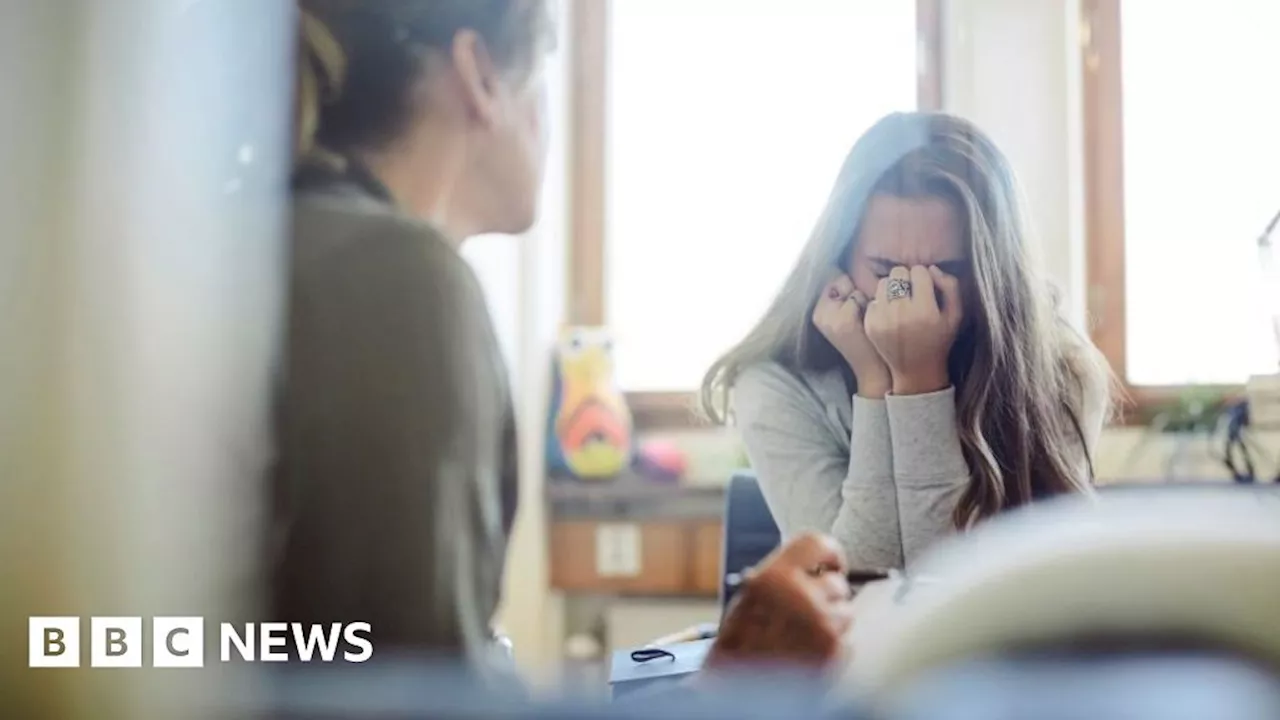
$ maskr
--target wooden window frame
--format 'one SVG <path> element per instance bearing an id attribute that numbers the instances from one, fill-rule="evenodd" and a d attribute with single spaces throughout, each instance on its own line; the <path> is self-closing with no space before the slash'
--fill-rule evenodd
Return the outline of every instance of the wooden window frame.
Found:
<path id="1" fill-rule="evenodd" d="M 605 284 L 607 111 L 608 24 L 611 0 L 571 0 L 569 11 L 569 57 L 571 62 L 569 168 L 570 210 L 568 268 L 568 322 L 575 325 L 605 325 L 606 288 Z M 942 109 L 943 65 L 942 0 L 916 0 L 920 65 L 917 90 L 920 110 Z M 636 426 L 641 429 L 683 428 L 701 425 L 696 409 L 696 391 L 626 392 Z"/>
<path id="2" fill-rule="evenodd" d="M 1081 0 L 1081 50 L 1084 147 L 1087 307 L 1091 339 L 1109 362 L 1124 391 L 1121 423 L 1144 424 L 1161 411 L 1176 405 L 1190 391 L 1220 396 L 1229 401 L 1243 396 L 1243 385 L 1136 386 L 1129 383 L 1127 355 L 1122 67 L 1121 0 Z"/>

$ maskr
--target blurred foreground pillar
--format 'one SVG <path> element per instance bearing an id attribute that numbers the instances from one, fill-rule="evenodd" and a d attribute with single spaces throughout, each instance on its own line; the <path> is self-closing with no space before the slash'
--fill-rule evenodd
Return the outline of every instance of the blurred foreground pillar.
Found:
<path id="1" fill-rule="evenodd" d="M 284 205 L 293 50 L 292 3 L 287 0 L 14 0 L 0 4 L 0 662 L 0 717 L 26 720 L 215 717 L 219 700 L 251 691 L 250 680 L 218 666 L 216 622 L 236 619 L 255 603 L 260 473 L 269 457 L 270 384 L 281 308 Z M 186 670 L 151 670 L 151 616 L 205 616 L 206 667 Z M 27 617 L 81 616 L 81 669 L 28 669 Z M 143 669 L 91 669 L 88 636 L 92 616 L 142 616 Z"/>

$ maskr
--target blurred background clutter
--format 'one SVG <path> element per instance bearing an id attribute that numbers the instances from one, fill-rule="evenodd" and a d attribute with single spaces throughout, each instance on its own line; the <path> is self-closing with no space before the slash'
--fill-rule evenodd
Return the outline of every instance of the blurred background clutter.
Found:
<path id="1" fill-rule="evenodd" d="M 1202 3 L 1143 0 L 562 0 L 560 41 L 550 63 L 551 150 L 538 225 L 524 237 L 480 236 L 463 248 L 483 284 L 518 398 L 522 505 L 510 546 L 501 623 L 525 676 L 545 687 L 578 681 L 605 695 L 612 652 L 716 623 L 734 554 L 725 541 L 731 478 L 751 476 L 735 432 L 706 424 L 693 408 L 703 371 L 762 314 L 808 235 L 847 149 L 878 117 L 895 110 L 941 110 L 971 119 L 993 136 L 1018 170 L 1042 257 L 1069 318 L 1095 340 L 1129 395 L 1092 459 L 1099 484 L 1274 483 L 1280 470 L 1280 282 L 1270 256 L 1280 207 L 1280 94 L 1274 92 L 1280 4 L 1248 0 Z M 18 2 L 0 8 L 0 542 L 1 696 L 28 717 L 118 717 L 138 704 L 184 706 L 246 680 L 224 667 L 225 676 L 25 674 L 26 615 L 237 615 L 259 598 L 249 566 L 267 437 L 280 292 L 295 17 L 290 0 Z"/>

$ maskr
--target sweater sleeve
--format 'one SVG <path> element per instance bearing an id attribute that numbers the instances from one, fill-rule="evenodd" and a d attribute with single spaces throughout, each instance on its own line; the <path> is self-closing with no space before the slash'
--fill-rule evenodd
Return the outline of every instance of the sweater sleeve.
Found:
<path id="1" fill-rule="evenodd" d="M 962 452 L 956 419 L 955 392 L 952 387 L 939 392 L 912 396 L 888 396 L 886 400 L 894 477 L 904 559 L 908 567 L 924 550 L 954 530 L 953 511 L 969 483 L 969 470 Z"/>
<path id="2" fill-rule="evenodd" d="M 830 534 L 841 543 L 851 568 L 897 568 L 903 565 L 886 402 L 852 397 L 852 428 L 848 454 L 839 438 L 833 434 L 823 403 L 800 379 L 780 367 L 771 365 L 749 368 L 739 378 L 734 391 L 734 413 L 747 453 L 772 513 L 785 538 L 810 530 Z"/>

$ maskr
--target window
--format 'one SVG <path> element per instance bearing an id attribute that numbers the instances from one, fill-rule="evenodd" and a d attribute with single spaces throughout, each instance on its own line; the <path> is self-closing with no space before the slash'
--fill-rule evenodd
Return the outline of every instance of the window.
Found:
<path id="1" fill-rule="evenodd" d="M 1244 383 L 1250 374 L 1275 372 L 1277 351 L 1270 324 L 1272 288 L 1264 287 L 1256 240 L 1280 206 L 1280 133 L 1276 132 L 1280 93 L 1272 92 L 1276 68 L 1275 28 L 1280 27 L 1280 4 L 1250 0 L 1227 0 L 1215 4 L 1154 2 L 1150 0 L 1096 0 L 1092 4 L 1092 54 L 1085 59 L 1091 82 L 1092 182 L 1091 266 L 1099 344 L 1132 386 Z"/>
<path id="2" fill-rule="evenodd" d="M 575 3 L 575 136 L 573 140 L 572 313 L 576 322 L 605 322 L 614 333 L 619 382 L 634 400 L 644 393 L 678 394 L 684 408 L 710 362 L 745 334 L 771 301 L 808 237 L 848 149 L 865 128 L 888 112 L 938 106 L 936 60 L 936 3 L 899 0 L 616 0 Z"/>

